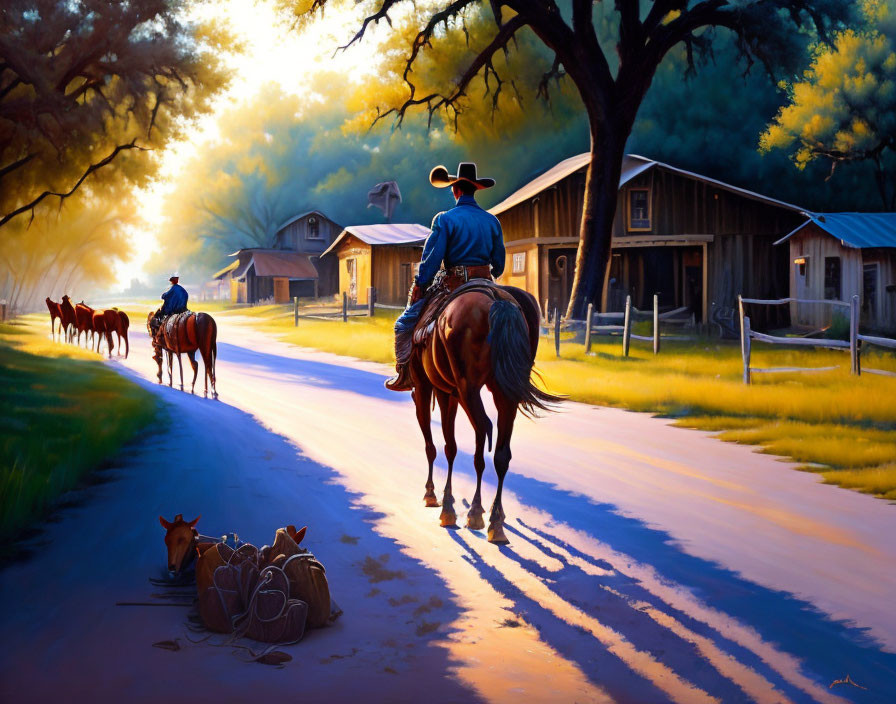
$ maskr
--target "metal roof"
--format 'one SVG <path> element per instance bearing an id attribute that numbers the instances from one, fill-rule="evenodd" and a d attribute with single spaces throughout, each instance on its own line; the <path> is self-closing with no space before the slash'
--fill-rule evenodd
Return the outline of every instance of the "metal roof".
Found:
<path id="1" fill-rule="evenodd" d="M 255 248 L 240 249 L 228 256 L 239 257 L 236 261 L 216 274 L 215 278 L 232 270 L 232 278 L 241 280 L 249 269 L 254 264 L 256 276 L 265 277 L 273 276 L 294 279 L 318 279 L 318 274 L 317 270 L 307 254 L 286 250 Z"/>
<path id="2" fill-rule="evenodd" d="M 236 260 L 231 263 L 217 272 L 212 275 L 212 279 L 219 279 L 229 272 L 235 270 L 239 265 L 239 260 Z"/>
<path id="3" fill-rule="evenodd" d="M 710 178 L 634 154 L 628 154 L 624 157 L 619 185 L 620 188 L 637 176 L 653 168 L 659 168 L 706 183 L 751 199 L 798 212 L 804 212 L 804 208 L 775 199 Z M 590 161 L 590 153 L 584 153 L 562 161 L 512 194 L 506 199 L 489 210 L 493 215 L 497 215 L 537 195 L 573 173 L 586 169 Z"/>
<path id="4" fill-rule="evenodd" d="M 335 250 L 347 236 L 353 236 L 370 245 L 403 245 L 407 246 L 422 245 L 430 233 L 430 229 L 422 225 L 416 224 L 399 224 L 387 223 L 383 224 L 347 226 L 321 256 L 325 255 Z"/>
<path id="5" fill-rule="evenodd" d="M 827 233 L 840 240 L 843 246 L 855 248 L 896 247 L 896 213 L 863 213 L 855 212 L 833 213 L 806 213 L 809 219 L 787 235 L 774 244 L 781 244 L 810 224 L 814 224 Z"/>

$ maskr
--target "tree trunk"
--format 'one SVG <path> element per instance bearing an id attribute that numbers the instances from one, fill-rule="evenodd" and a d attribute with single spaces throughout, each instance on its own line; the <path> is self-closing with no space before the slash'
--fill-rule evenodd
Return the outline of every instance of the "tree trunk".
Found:
<path id="1" fill-rule="evenodd" d="M 591 122 L 591 159 L 587 173 L 575 273 L 569 306 L 566 314 L 568 318 L 583 319 L 589 303 L 593 303 L 596 311 L 600 309 L 600 301 L 606 270 L 610 259 L 612 228 L 617 206 L 618 191 L 626 140 L 631 130 L 617 124 L 599 124 Z"/>

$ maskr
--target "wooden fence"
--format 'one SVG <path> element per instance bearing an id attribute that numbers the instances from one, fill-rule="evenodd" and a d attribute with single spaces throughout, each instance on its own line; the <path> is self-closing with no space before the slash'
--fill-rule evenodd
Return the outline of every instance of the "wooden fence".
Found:
<path id="1" fill-rule="evenodd" d="M 847 350 L 850 352 L 851 374 L 861 375 L 861 354 L 862 342 L 896 349 L 896 340 L 885 338 L 862 335 L 859 331 L 859 296 L 854 294 L 850 303 L 836 300 L 819 300 L 788 298 L 772 300 L 750 299 L 738 296 L 738 306 L 741 334 L 741 345 L 743 364 L 743 382 L 750 385 L 752 373 L 784 373 L 830 371 L 839 366 L 817 367 L 777 367 L 761 368 L 751 366 L 752 340 L 773 344 Z M 752 330 L 750 326 L 750 318 L 744 314 L 744 304 L 775 305 L 794 303 L 828 305 L 835 307 L 844 307 L 849 309 L 849 341 L 820 339 L 800 337 L 783 337 L 769 335 Z M 868 373 L 896 376 L 892 371 L 866 369 Z"/>
<path id="2" fill-rule="evenodd" d="M 585 352 L 591 354 L 592 337 L 596 335 L 620 335 L 622 339 L 622 348 L 623 356 L 629 356 L 631 339 L 652 343 L 654 354 L 659 354 L 661 347 L 661 340 L 687 340 L 690 336 L 661 334 L 661 324 L 695 325 L 693 314 L 687 316 L 688 307 L 682 307 L 663 313 L 659 312 L 658 295 L 654 295 L 652 315 L 652 335 L 637 335 L 632 332 L 633 319 L 639 315 L 650 315 L 650 312 L 636 310 L 631 303 L 631 296 L 626 296 L 625 311 L 621 313 L 609 313 L 593 314 L 593 304 L 589 304 L 585 324 Z M 553 318 L 554 343 L 556 354 L 559 358 L 560 330 L 562 322 L 558 311 L 555 307 Z M 594 324 L 594 317 L 601 319 L 621 319 L 623 324 Z"/>
<path id="3" fill-rule="evenodd" d="M 326 320 L 330 321 L 337 320 L 341 318 L 343 322 L 347 322 L 349 317 L 367 316 L 371 317 L 375 314 L 376 296 L 376 288 L 368 287 L 368 303 L 364 305 L 354 305 L 349 302 L 347 293 L 343 292 L 341 304 L 337 304 L 333 308 L 325 306 L 313 313 L 300 313 L 299 302 L 299 297 L 293 297 L 294 319 L 294 326 L 298 326 L 300 318 L 305 319 Z"/>

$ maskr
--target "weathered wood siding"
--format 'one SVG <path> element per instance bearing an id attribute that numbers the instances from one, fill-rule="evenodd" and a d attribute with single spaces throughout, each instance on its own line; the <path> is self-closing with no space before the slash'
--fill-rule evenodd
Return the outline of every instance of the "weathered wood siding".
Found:
<path id="1" fill-rule="evenodd" d="M 538 298 L 540 294 L 539 275 L 539 261 L 538 246 L 535 244 L 514 246 L 511 242 L 506 244 L 506 255 L 504 272 L 497 280 L 500 284 L 514 286 L 529 291 Z M 519 273 L 513 273 L 513 260 L 516 253 L 524 256 L 524 270 Z"/>
<path id="2" fill-rule="evenodd" d="M 841 275 L 841 300 L 848 303 L 854 295 L 860 296 L 861 324 L 863 329 L 890 331 L 896 330 L 896 291 L 887 292 L 887 286 L 896 285 L 896 251 L 889 249 L 861 249 L 845 247 L 836 239 L 811 223 L 789 240 L 790 268 L 790 290 L 792 297 L 824 300 L 825 258 L 839 256 Z M 795 324 L 816 327 L 823 327 L 831 323 L 832 307 L 818 304 L 803 304 L 791 303 L 791 313 Z M 866 264 L 877 266 L 877 291 L 874 302 L 865 300 L 864 281 L 864 268 Z M 796 259 L 806 259 L 805 275 L 800 275 L 800 266 L 795 263 Z M 840 313 L 848 314 L 841 308 Z"/>
<path id="3" fill-rule="evenodd" d="M 311 254 L 320 254 L 329 247 L 342 230 L 342 227 L 319 213 L 310 213 L 279 230 L 276 234 L 274 248 L 278 249 L 296 251 Z M 317 222 L 317 237 L 312 237 L 312 228 L 309 223 L 309 218 L 315 218 Z"/>
<path id="4" fill-rule="evenodd" d="M 620 189 L 612 233 L 614 244 L 628 239 L 662 236 L 712 235 L 712 240 L 706 247 L 705 299 L 707 316 L 713 305 L 733 309 L 738 294 L 753 297 L 785 297 L 788 291 L 787 248 L 773 246 L 773 242 L 797 227 L 805 219 L 796 212 L 751 198 L 657 166 L 638 176 Z M 562 239 L 578 237 L 583 204 L 585 173 L 584 167 L 532 198 L 498 215 L 509 251 L 517 240 L 528 246 L 532 240 L 537 240 L 540 272 L 537 281 L 525 279 L 525 287 L 543 303 L 549 288 L 549 246 L 571 246 Z M 627 213 L 630 190 L 649 188 L 650 210 L 650 229 L 633 231 L 628 230 Z M 787 324 L 790 315 L 785 310 L 759 312 L 754 323 L 758 327 Z M 644 282 L 642 288 L 651 288 L 650 282 Z M 602 302 L 608 302 L 605 290 Z M 613 251 L 625 252 L 621 247 Z"/>
<path id="5" fill-rule="evenodd" d="M 338 268 L 339 285 L 338 292 L 339 299 L 345 293 L 358 304 L 367 304 L 367 290 L 371 285 L 372 247 L 353 236 L 348 236 L 340 245 L 336 253 L 339 261 Z M 351 290 L 351 276 L 349 261 L 354 261 L 356 289 L 354 299 Z"/>
<path id="6" fill-rule="evenodd" d="M 376 290 L 376 301 L 386 305 L 403 305 L 407 300 L 408 294 L 413 278 L 415 265 L 420 262 L 423 246 L 390 246 L 373 246 L 373 285 Z"/>

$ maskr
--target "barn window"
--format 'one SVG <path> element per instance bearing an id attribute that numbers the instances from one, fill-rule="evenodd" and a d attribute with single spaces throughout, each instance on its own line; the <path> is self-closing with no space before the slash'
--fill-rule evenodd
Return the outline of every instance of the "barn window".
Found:
<path id="1" fill-rule="evenodd" d="M 628 230 L 633 231 L 651 230 L 650 193 L 649 189 L 643 189 L 630 189 L 628 193 Z"/>
<path id="2" fill-rule="evenodd" d="M 841 261 L 840 257 L 825 257 L 824 276 L 824 298 L 827 300 L 841 300 Z"/>
<path id="3" fill-rule="evenodd" d="M 319 220 L 314 216 L 308 217 L 307 226 L 307 239 L 323 239 L 319 233 Z"/>
<path id="4" fill-rule="evenodd" d="M 521 274 L 525 272 L 525 268 L 526 256 L 525 251 L 520 253 L 514 253 L 512 260 L 512 274 Z"/>

